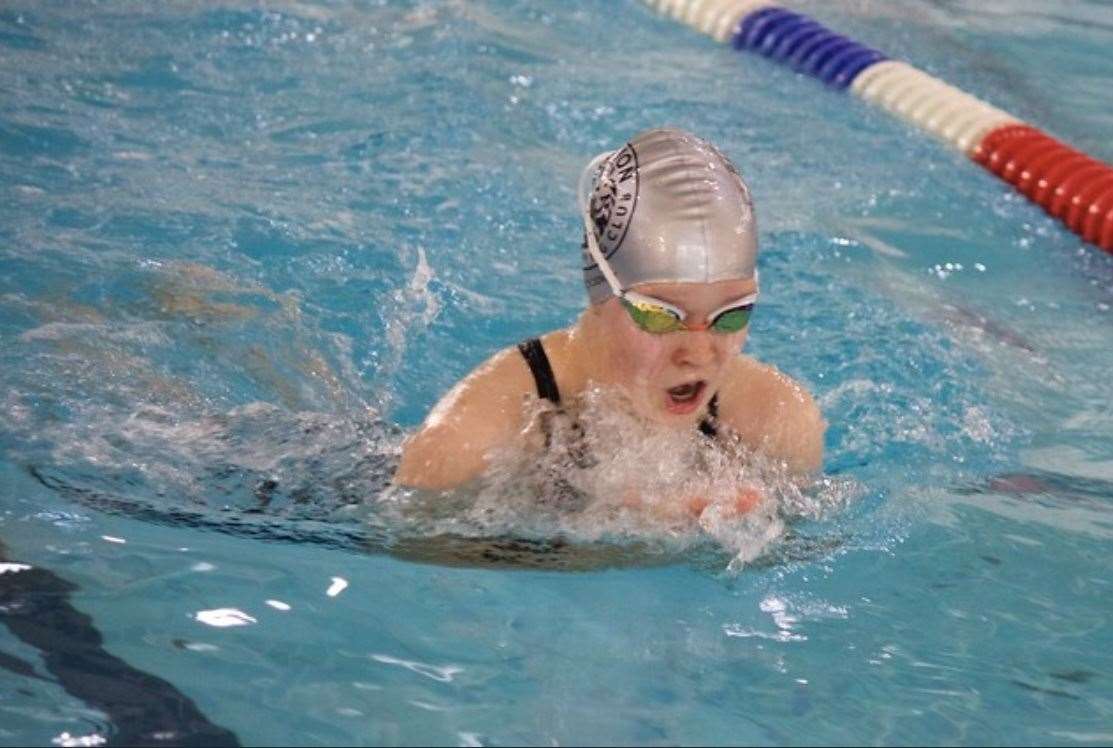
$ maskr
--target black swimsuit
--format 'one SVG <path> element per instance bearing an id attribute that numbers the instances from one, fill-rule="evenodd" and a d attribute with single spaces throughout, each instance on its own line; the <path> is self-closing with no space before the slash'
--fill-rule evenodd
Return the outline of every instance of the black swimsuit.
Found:
<path id="1" fill-rule="evenodd" d="M 561 400 L 559 391 L 551 365 L 539 338 L 531 338 L 519 343 L 518 348 L 528 365 L 533 375 L 538 397 L 549 401 L 559 407 Z M 712 438 L 717 435 L 718 402 L 716 392 L 708 403 L 707 414 L 698 425 L 699 431 L 706 436 Z M 550 436 L 546 435 L 547 442 Z"/>

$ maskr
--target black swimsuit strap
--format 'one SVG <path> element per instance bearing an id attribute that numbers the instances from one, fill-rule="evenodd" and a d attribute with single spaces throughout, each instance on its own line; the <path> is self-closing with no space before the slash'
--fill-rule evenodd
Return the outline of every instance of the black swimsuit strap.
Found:
<path id="1" fill-rule="evenodd" d="M 714 437 L 718 435 L 716 423 L 718 419 L 718 396 L 716 392 L 709 401 L 707 411 L 707 416 L 700 421 L 698 428 L 700 432 L 709 437 Z"/>
<path id="2" fill-rule="evenodd" d="M 518 349 L 526 361 L 534 378 L 538 397 L 549 401 L 556 405 L 560 404 L 560 394 L 551 365 L 541 342 L 538 338 L 531 338 L 518 344 Z"/>
<path id="3" fill-rule="evenodd" d="M 538 338 L 530 338 L 518 344 L 518 349 L 527 363 L 534 378 L 538 397 L 559 405 L 561 401 L 560 394 L 550 362 L 542 344 Z M 702 434 L 714 438 L 718 432 L 716 423 L 718 418 L 718 396 L 716 392 L 708 403 L 707 414 L 698 425 L 698 429 Z"/>

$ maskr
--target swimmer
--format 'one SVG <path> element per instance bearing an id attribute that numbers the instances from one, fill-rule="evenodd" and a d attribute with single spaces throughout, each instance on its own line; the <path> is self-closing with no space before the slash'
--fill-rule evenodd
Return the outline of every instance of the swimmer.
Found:
<path id="1" fill-rule="evenodd" d="M 445 491 L 480 478 L 500 449 L 546 449 L 551 421 L 529 417 L 536 398 L 573 419 L 590 389 L 613 389 L 638 421 L 701 432 L 706 438 L 734 441 L 752 451 L 782 463 L 790 473 L 805 477 L 821 467 L 825 423 L 810 393 L 775 368 L 741 353 L 759 296 L 756 227 L 750 192 L 732 163 L 709 143 L 676 128 L 644 131 L 618 150 L 598 155 L 585 169 L 577 192 L 584 226 L 583 271 L 590 304 L 574 324 L 498 352 L 449 391 L 405 444 L 395 483 L 414 488 Z M 677 506 L 696 517 L 707 505 L 701 497 L 678 497 Z M 740 514 L 755 506 L 759 497 L 748 489 L 740 494 L 735 506 Z"/>

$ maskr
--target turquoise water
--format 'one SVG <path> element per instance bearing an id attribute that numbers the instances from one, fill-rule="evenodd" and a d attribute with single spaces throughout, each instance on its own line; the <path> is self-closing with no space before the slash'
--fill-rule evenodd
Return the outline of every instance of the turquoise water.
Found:
<path id="1" fill-rule="evenodd" d="M 635 3 L 481 2 L 428 3 L 100 4 L 12 2 L 0 10 L 0 531 L 7 558 L 74 584 L 68 595 L 10 591 L 24 570 L 0 573 L 0 742 L 44 744 L 125 734 L 105 706 L 75 692 L 74 679 L 91 660 L 53 659 L 17 622 L 61 597 L 102 633 L 104 650 L 169 687 L 244 744 L 922 743 L 1113 744 L 1112 540 L 1113 536 L 1113 263 L 964 159 L 869 107 L 757 58 L 739 55 Z M 640 130 L 664 123 L 686 127 L 721 145 L 751 181 L 762 234 L 762 304 L 754 319 L 749 350 L 809 385 L 830 421 L 825 470 L 840 506 L 817 517 L 790 515 L 788 533 L 739 572 L 711 542 L 671 555 L 597 543 L 452 545 L 438 532 L 399 530 L 378 502 L 401 438 L 451 384 L 496 349 L 571 321 L 582 307 L 573 183 L 587 158 Z M 907 60 L 1106 160 L 1113 160 L 1112 29 L 1106 4 L 863 3 L 793 5 L 865 43 Z M 132 718 L 151 727 L 153 709 L 140 703 Z"/>

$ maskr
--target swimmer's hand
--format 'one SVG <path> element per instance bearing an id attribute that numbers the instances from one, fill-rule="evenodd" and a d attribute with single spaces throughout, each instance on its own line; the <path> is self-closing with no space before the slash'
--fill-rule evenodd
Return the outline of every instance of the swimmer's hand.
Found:
<path id="1" fill-rule="evenodd" d="M 762 501 L 763 495 L 760 490 L 752 486 L 746 486 L 740 490 L 734 498 L 725 502 L 722 510 L 726 516 L 741 516 L 755 509 Z M 691 496 L 685 502 L 685 507 L 691 517 L 698 519 L 713 502 L 702 496 Z"/>
<path id="2" fill-rule="evenodd" d="M 677 514 L 685 518 L 698 521 L 711 506 L 715 505 L 720 517 L 739 517 L 752 511 L 762 502 L 764 495 L 757 487 L 745 486 L 731 499 L 719 504 L 701 495 L 692 495 L 684 498 L 677 502 L 668 502 L 664 507 L 648 505 L 639 494 L 632 490 L 628 491 L 623 497 L 622 504 L 625 508 L 640 510 L 651 508 L 664 519 L 675 519 Z"/>

